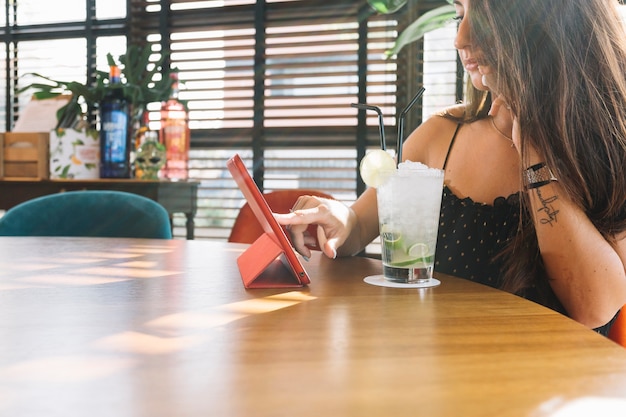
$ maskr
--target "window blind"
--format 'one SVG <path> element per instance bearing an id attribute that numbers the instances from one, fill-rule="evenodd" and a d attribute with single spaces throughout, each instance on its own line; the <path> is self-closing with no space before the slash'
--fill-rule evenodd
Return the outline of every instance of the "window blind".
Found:
<path id="1" fill-rule="evenodd" d="M 364 0 L 206 0 L 73 0 L 73 13 L 54 13 L 46 0 L 16 0 L 5 7 L 11 22 L 0 27 L 5 69 L 0 89 L 5 88 L 7 98 L 0 111 L 5 113 L 5 130 L 9 130 L 28 96 L 16 96 L 15 89 L 27 82 L 20 77 L 31 70 L 64 80 L 86 80 L 93 68 L 106 69 L 106 53 L 122 54 L 126 43 L 151 43 L 155 55 L 169 50 L 171 65 L 179 69 L 182 86 L 180 97 L 188 103 L 192 141 L 190 178 L 201 182 L 195 232 L 198 238 L 226 238 L 243 199 L 225 168 L 225 161 L 235 153 L 240 153 L 263 191 L 300 187 L 323 189 L 348 204 L 365 189 L 358 177 L 358 163 L 367 150 L 379 146 L 378 116 L 372 112 L 358 112 L 350 103 L 364 102 L 382 109 L 390 149 L 395 147 L 395 116 L 401 103 L 414 92 L 404 90 L 405 65 L 415 66 L 417 72 L 422 75 L 422 65 L 431 61 L 430 71 L 445 88 L 436 87 L 433 79 L 423 78 L 427 88 L 424 110 L 419 104 L 415 111 L 426 112 L 428 100 L 440 100 L 431 106 L 455 102 L 447 87 L 455 82 L 455 60 L 451 42 L 448 55 L 431 58 L 424 52 L 433 41 L 426 39 L 419 55 L 404 60 L 386 59 L 383 53 L 392 44 L 404 22 L 402 13 L 390 16 L 374 15 Z M 176 237 L 183 237 L 185 218 L 174 218 Z M 419 7 L 430 8 L 443 4 L 443 0 L 418 2 Z M 158 128 L 159 116 L 155 111 L 151 115 L 151 127 Z M 453 70 L 442 70 L 448 64 Z M 159 108 L 156 102 L 149 110 Z"/>
<path id="2" fill-rule="evenodd" d="M 378 119 L 375 114 L 365 114 L 360 128 L 356 110 L 349 104 L 364 101 L 382 108 L 388 128 L 394 126 L 396 62 L 384 58 L 384 53 L 397 34 L 397 20 L 368 14 L 367 2 L 351 0 L 329 1 L 325 0 L 273 1 L 262 2 L 251 1 L 209 2 L 172 1 L 166 14 L 167 38 L 155 37 L 160 48 L 171 51 L 172 65 L 178 67 L 182 86 L 180 97 L 188 103 L 192 131 L 191 176 L 202 181 L 196 219 L 197 237 L 226 237 L 243 199 L 225 168 L 225 161 L 236 152 L 240 153 L 263 191 L 296 187 L 322 189 L 349 203 L 357 197 L 357 157 L 369 146 L 379 146 Z M 182 230 L 184 221 L 181 217 L 174 222 Z"/>

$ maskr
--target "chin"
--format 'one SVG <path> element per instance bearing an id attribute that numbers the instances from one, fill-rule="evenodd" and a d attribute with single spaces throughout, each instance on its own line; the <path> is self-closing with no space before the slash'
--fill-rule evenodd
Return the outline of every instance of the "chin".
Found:
<path id="1" fill-rule="evenodd" d="M 475 88 L 480 91 L 487 91 L 490 89 L 484 85 L 482 81 L 482 74 L 481 74 L 477 71 L 474 73 L 469 74 L 471 83 L 472 83 Z"/>

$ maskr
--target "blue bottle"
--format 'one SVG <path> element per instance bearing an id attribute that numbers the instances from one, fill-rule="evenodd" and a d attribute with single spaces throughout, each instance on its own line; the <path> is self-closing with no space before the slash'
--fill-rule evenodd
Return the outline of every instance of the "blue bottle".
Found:
<path id="1" fill-rule="evenodd" d="M 129 131 L 130 123 L 130 107 L 128 101 L 124 98 L 122 89 L 120 88 L 121 80 L 121 72 L 118 66 L 110 66 L 109 90 L 100 104 L 100 178 L 130 178 L 131 174 L 130 153 L 131 144 Z"/>

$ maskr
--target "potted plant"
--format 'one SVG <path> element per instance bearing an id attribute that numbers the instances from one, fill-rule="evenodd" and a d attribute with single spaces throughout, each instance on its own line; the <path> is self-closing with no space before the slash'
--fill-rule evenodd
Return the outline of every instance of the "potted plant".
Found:
<path id="1" fill-rule="evenodd" d="M 126 53 L 120 56 L 117 61 L 111 54 L 107 54 L 107 62 L 111 65 L 120 65 L 122 72 L 122 83 L 114 86 L 109 85 L 108 72 L 96 70 L 93 83 L 88 85 L 73 81 L 66 82 L 52 79 L 42 74 L 34 73 L 27 74 L 41 79 L 44 81 L 32 83 L 19 90 L 20 93 L 30 89 L 35 90 L 33 96 L 37 99 L 49 99 L 64 95 L 71 96 L 69 102 L 57 111 L 58 128 L 74 128 L 78 130 L 85 129 L 87 109 L 96 109 L 109 88 L 120 88 L 133 109 L 132 114 L 134 121 L 139 120 L 148 103 L 166 101 L 171 93 L 173 81 L 169 74 L 178 70 L 163 66 L 169 55 L 164 53 L 156 62 L 149 61 L 152 53 L 150 46 L 141 47 L 137 45 L 130 45 Z"/>
<path id="2" fill-rule="evenodd" d="M 121 68 L 122 84 L 109 84 L 109 73 L 104 71 L 95 71 L 94 81 L 88 85 L 73 81 L 69 82 L 54 80 L 44 75 L 35 73 L 31 75 L 43 81 L 30 84 L 19 91 L 22 92 L 30 89 L 35 90 L 33 96 L 37 99 L 50 99 L 65 95 L 70 97 L 69 102 L 57 111 L 57 127 L 49 134 L 50 178 L 80 178 L 85 179 L 98 178 L 99 146 L 98 134 L 95 130 L 93 124 L 88 122 L 86 115 L 91 109 L 97 109 L 100 103 L 112 88 L 120 89 L 124 98 L 129 102 L 131 111 L 128 129 L 132 139 L 136 130 L 140 128 L 144 112 L 148 103 L 166 101 L 172 92 L 173 79 L 169 76 L 174 70 L 164 66 L 168 55 L 164 54 L 155 62 L 150 62 L 151 50 L 149 45 L 142 47 L 131 45 L 126 52 L 116 60 L 111 54 L 107 54 L 107 63 Z"/>

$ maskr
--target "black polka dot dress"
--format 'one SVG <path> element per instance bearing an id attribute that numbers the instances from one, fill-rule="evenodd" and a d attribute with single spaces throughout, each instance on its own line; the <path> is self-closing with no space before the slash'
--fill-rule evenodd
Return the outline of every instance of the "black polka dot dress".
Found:
<path id="1" fill-rule="evenodd" d="M 502 260 L 498 256 L 517 233 L 520 219 L 520 194 L 516 193 L 509 196 L 496 198 L 492 205 L 474 202 L 471 198 L 459 198 L 446 186 L 444 186 L 442 198 L 439 228 L 435 259 L 435 271 L 466 279 L 500 289 L 503 283 Z M 522 296 L 565 314 L 565 310 L 549 287 L 545 287 L 542 292 L 533 284 L 523 292 Z M 619 311 L 608 324 L 593 330 L 606 336 L 617 316 Z M 461 123 L 459 124 L 452 139 L 443 167 L 444 171 Z M 548 298 L 544 293 L 549 291 Z M 541 301 L 551 299 L 551 302 Z"/>
<path id="2" fill-rule="evenodd" d="M 517 231 L 519 222 L 519 197 L 516 193 L 507 198 L 501 197 L 497 198 L 492 205 L 477 203 L 469 198 L 459 199 L 446 185 L 443 192 L 439 228 L 435 260 L 435 271 L 478 282 L 497 288 L 502 284 L 501 262 L 494 259 L 504 248 Z"/>
<path id="3" fill-rule="evenodd" d="M 501 288 L 502 280 L 502 262 L 495 259 L 518 230 L 520 206 L 519 194 L 514 194 L 508 197 L 498 197 L 492 205 L 473 202 L 471 198 L 459 198 L 445 185 L 442 196 L 440 220 L 435 258 L 435 271 L 474 281 L 497 288 Z M 443 166 L 445 171 L 455 140 L 462 124 L 458 124 L 451 141 Z"/>

